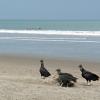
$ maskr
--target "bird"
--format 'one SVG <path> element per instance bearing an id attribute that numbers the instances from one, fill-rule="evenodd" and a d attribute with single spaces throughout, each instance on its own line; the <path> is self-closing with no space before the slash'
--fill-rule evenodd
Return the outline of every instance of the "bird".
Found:
<path id="1" fill-rule="evenodd" d="M 99 80 L 100 77 L 94 73 L 91 72 L 86 70 L 87 69 L 84 69 L 82 65 L 83 64 L 79 65 L 80 71 L 82 72 L 81 76 L 82 74 L 82 77 L 86 79 L 87 83 L 88 86 L 91 81 L 95 81 Z"/>
<path id="2" fill-rule="evenodd" d="M 69 73 L 63 73 L 62 74 L 61 69 L 58 69 L 56 70 L 58 75 L 59 75 L 57 79 L 57 80 L 60 85 L 60 86 L 65 87 L 70 87 L 74 86 L 74 82 L 76 82 L 78 78 L 75 77 Z"/>
<path id="3" fill-rule="evenodd" d="M 44 61 L 42 60 L 40 60 L 41 66 L 39 72 L 40 70 L 41 77 L 46 78 L 44 77 L 49 77 L 51 75 L 49 71 L 44 67 Z"/>

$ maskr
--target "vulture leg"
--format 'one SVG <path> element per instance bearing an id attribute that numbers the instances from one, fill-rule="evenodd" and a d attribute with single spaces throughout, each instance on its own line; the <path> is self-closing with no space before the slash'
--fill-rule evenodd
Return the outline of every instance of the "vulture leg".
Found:
<path id="1" fill-rule="evenodd" d="M 43 79 L 45 79 L 45 77 L 43 76 L 40 77 Z"/>
<path id="2" fill-rule="evenodd" d="M 89 80 L 89 85 L 91 85 L 91 80 Z"/>
<path id="3" fill-rule="evenodd" d="M 87 81 L 87 86 L 88 84 L 88 79 Z"/>
<path id="4" fill-rule="evenodd" d="M 87 80 L 87 85 L 90 86 L 91 85 L 91 81 Z"/>
<path id="5" fill-rule="evenodd" d="M 61 87 L 63 87 L 63 82 L 60 83 Z"/>

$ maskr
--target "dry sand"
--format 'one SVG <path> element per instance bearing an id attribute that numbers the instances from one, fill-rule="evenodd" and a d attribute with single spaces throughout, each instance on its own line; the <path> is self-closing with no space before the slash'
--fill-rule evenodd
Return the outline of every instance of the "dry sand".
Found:
<path id="1" fill-rule="evenodd" d="M 39 72 L 40 65 L 39 58 L 26 57 L 16 56 L 7 56 L 1 55 L 0 58 L 0 100 L 100 100 L 100 81 L 94 82 L 93 81 L 91 86 L 87 86 L 86 83 L 85 78 L 84 80 L 81 76 L 81 72 L 79 70 L 78 66 L 79 64 L 83 64 L 85 67 L 91 71 L 92 71 L 100 76 L 100 63 L 95 62 L 91 62 L 75 60 L 66 60 L 48 59 L 44 58 L 45 63 L 45 67 L 53 74 L 54 74 L 56 69 L 59 68 L 61 68 L 63 72 L 68 72 L 79 78 L 77 84 L 76 82 L 75 87 L 72 87 L 68 88 L 58 86 L 51 78 L 43 79 L 41 79 Z"/>

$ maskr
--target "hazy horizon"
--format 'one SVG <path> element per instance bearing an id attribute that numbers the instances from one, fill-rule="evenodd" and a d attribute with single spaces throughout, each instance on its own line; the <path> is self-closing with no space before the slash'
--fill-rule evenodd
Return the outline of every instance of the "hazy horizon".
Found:
<path id="1" fill-rule="evenodd" d="M 81 0 L 74 1 L 72 0 L 42 0 L 43 1 L 39 0 L 0 0 L 0 19 L 15 19 L 32 20 L 100 20 L 100 8 L 99 3 L 100 5 L 100 0 L 83 0 L 85 1 Z"/>

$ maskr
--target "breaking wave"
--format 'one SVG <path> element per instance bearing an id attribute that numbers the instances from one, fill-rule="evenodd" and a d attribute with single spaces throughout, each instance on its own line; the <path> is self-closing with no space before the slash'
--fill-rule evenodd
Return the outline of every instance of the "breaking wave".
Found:
<path id="1" fill-rule="evenodd" d="M 0 37 L 0 40 L 13 40 L 26 41 L 42 41 L 55 42 L 53 41 L 64 42 L 62 41 L 67 42 L 75 42 L 73 43 L 77 42 L 90 43 L 100 43 L 100 41 L 92 40 L 88 40 L 88 39 L 84 37 L 85 38 L 80 37 L 82 38 L 74 38 L 76 37 L 70 38 L 51 38 L 45 37 L 47 38 L 41 37 Z"/>
<path id="2" fill-rule="evenodd" d="M 8 33 L 12 34 L 10 33 L 14 34 L 12 33 L 25 34 L 35 34 L 48 35 L 69 35 L 82 36 L 100 36 L 100 31 L 64 31 L 50 30 L 16 30 L 4 29 L 0 29 L 0 33 Z"/>

